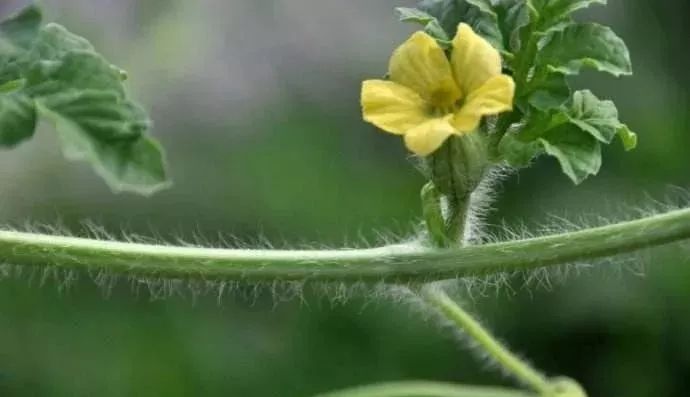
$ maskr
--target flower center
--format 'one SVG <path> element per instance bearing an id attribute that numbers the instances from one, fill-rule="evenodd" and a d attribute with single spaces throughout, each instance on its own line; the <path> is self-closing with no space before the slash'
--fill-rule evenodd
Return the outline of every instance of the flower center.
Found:
<path id="1" fill-rule="evenodd" d="M 445 88 L 439 88 L 431 93 L 430 102 L 435 107 L 452 107 L 459 98 L 457 98 L 457 93 L 452 90 Z"/>

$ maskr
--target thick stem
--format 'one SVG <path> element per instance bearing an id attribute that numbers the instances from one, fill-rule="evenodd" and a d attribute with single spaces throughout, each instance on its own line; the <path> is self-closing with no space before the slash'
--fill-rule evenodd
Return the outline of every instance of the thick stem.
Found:
<path id="1" fill-rule="evenodd" d="M 631 252 L 647 247 L 656 246 L 690 238 L 690 208 L 636 220 L 573 232 L 522 240 L 445 249 L 434 249 L 415 244 L 403 244 L 367 249 L 331 250 L 269 250 L 219 249 L 139 244 L 7 231 L 0 231 L 0 263 L 46 267 L 57 267 L 90 270 L 101 270 L 133 276 L 171 278 L 225 279 L 247 281 L 300 280 L 349 281 L 427 281 L 508 271 L 520 271 Z"/>
<path id="2" fill-rule="evenodd" d="M 402 381 L 355 387 L 348 389 L 318 395 L 317 397 L 536 397 L 536 395 L 518 390 L 494 387 L 476 386 L 467 386 L 447 383 L 420 381 Z"/>
<path id="3" fill-rule="evenodd" d="M 431 285 L 422 289 L 421 295 L 425 301 L 435 308 L 447 319 L 477 343 L 478 347 L 484 352 L 506 372 L 542 396 L 547 394 L 551 387 L 548 379 L 510 351 L 501 343 L 492 336 L 490 332 L 452 300 L 443 290 L 436 286 Z"/>

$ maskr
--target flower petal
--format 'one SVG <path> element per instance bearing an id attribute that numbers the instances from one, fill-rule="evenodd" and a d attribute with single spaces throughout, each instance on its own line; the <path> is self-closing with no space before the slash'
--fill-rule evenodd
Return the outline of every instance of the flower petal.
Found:
<path id="1" fill-rule="evenodd" d="M 419 95 L 410 89 L 394 82 L 381 80 L 367 80 L 362 83 L 361 103 L 364 120 L 390 133 L 397 134 L 402 134 L 408 130 L 422 123 L 430 118 L 426 112 L 426 104 Z"/>
<path id="2" fill-rule="evenodd" d="M 487 41 L 475 33 L 470 26 L 464 23 L 460 23 L 452 43 L 451 63 L 455 79 L 464 96 L 466 96 L 484 84 L 488 79 L 497 75 L 501 74 L 501 60 L 499 52 Z"/>
<path id="3" fill-rule="evenodd" d="M 460 132 L 469 132 L 475 130 L 478 126 L 482 116 L 497 114 L 506 111 L 512 110 L 515 85 L 513 79 L 506 75 L 499 75 L 491 78 L 482 85 L 482 86 L 470 93 L 462 107 L 456 112 L 452 121 L 452 125 Z"/>
<path id="4" fill-rule="evenodd" d="M 437 106 L 449 106 L 459 99 L 460 92 L 454 80 L 449 62 L 443 50 L 434 38 L 423 32 L 417 31 L 409 39 L 394 51 L 389 64 L 389 73 L 391 81 L 401 84 L 415 91 L 424 99 Z"/>
<path id="5" fill-rule="evenodd" d="M 442 118 L 437 118 L 431 119 L 423 123 L 408 131 L 404 136 L 405 143 L 408 149 L 419 156 L 426 156 L 438 149 L 449 136 L 455 133 L 455 130 L 450 123 L 451 116 L 449 115 Z"/>

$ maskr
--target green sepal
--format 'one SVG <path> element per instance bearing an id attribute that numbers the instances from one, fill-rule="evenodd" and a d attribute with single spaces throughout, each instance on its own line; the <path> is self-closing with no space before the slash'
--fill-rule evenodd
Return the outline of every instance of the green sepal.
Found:
<path id="1" fill-rule="evenodd" d="M 432 182 L 428 182 L 423 187 L 420 193 L 422 205 L 422 211 L 429 239 L 436 247 L 445 247 L 448 243 L 448 239 L 445 233 L 445 222 L 441 205 L 442 195 Z"/>

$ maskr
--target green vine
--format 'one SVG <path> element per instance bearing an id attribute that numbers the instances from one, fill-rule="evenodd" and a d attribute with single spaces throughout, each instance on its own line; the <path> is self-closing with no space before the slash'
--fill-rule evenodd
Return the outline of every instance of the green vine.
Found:
<path id="1" fill-rule="evenodd" d="M 337 281 L 384 280 L 391 282 L 428 281 L 509 271 L 523 271 L 632 252 L 645 248 L 690 239 L 690 209 L 684 209 L 636 220 L 573 232 L 521 240 L 443 249 L 430 248 L 416 243 L 391 245 L 377 248 L 337 250 L 276 250 L 220 249 L 140 244 L 7 231 L 0 231 L 0 256 L 5 263 L 23 265 L 91 270 L 103 269 L 109 272 L 137 276 L 239 280 L 247 281 L 302 280 Z"/>
<path id="2" fill-rule="evenodd" d="M 414 153 L 427 180 L 421 192 L 424 227 L 414 241 L 366 249 L 315 250 L 277 250 L 214 248 L 145 244 L 0 230 L 0 264 L 51 269 L 69 269 L 145 278 L 219 280 L 252 283 L 286 281 L 408 283 L 419 299 L 475 342 L 477 346 L 530 391 L 425 382 L 384 383 L 320 395 L 326 397 L 582 397 L 586 394 L 574 379 L 545 376 L 510 351 L 432 281 L 538 269 L 634 252 L 642 249 L 690 239 L 690 209 L 681 209 L 640 219 L 559 234 L 510 241 L 471 245 L 468 236 L 473 201 L 478 189 L 498 167 L 527 167 L 544 154 L 557 159 L 564 174 L 576 185 L 599 172 L 602 164 L 602 146 L 619 138 L 626 150 L 635 148 L 638 136 L 620 121 L 613 101 L 599 99 L 589 90 L 571 91 L 567 78 L 587 68 L 619 76 L 633 73 L 626 44 L 609 27 L 575 21 L 570 14 L 593 4 L 605 4 L 606 0 L 422 0 L 413 8 L 397 8 L 401 20 L 423 26 L 392 53 L 387 78 L 364 81 L 361 98 L 363 118 L 384 131 L 402 137 L 407 148 Z M 30 6 L 0 23 L 0 147 L 13 148 L 33 138 L 39 118 L 53 122 L 66 158 L 87 161 L 115 192 L 125 191 L 148 195 L 170 186 L 164 152 L 150 134 L 150 121 L 144 110 L 129 96 L 124 84 L 127 74 L 109 62 L 85 39 L 54 23 L 43 24 L 41 9 Z"/>

